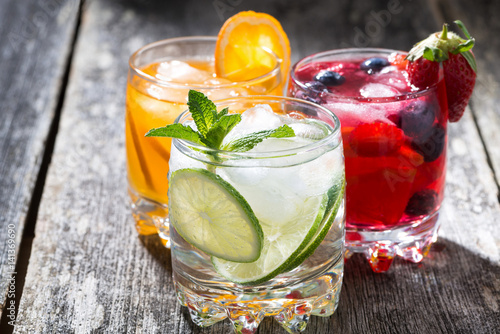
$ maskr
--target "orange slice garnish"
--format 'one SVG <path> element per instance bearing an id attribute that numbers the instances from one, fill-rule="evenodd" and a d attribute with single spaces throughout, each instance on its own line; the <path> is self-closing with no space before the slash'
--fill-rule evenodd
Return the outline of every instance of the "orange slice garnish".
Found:
<path id="1" fill-rule="evenodd" d="M 273 52 L 281 61 L 281 80 L 287 77 L 290 64 L 290 46 L 288 38 L 281 25 L 274 17 L 264 13 L 259 13 L 252 11 L 245 11 L 237 14 L 229 18 L 222 27 L 218 35 L 215 52 L 215 69 L 217 76 L 223 77 L 233 81 L 246 81 L 263 75 L 269 72 L 277 66 L 276 59 L 270 54 L 269 50 Z"/>

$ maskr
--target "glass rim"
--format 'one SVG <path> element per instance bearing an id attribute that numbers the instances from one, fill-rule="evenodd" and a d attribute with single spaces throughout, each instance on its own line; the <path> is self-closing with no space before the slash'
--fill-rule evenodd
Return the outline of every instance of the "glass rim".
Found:
<path id="1" fill-rule="evenodd" d="M 275 159 L 299 154 L 302 152 L 311 152 L 321 147 L 336 138 L 341 138 L 340 133 L 341 126 L 339 118 L 333 112 L 327 108 L 312 102 L 290 97 L 267 95 L 252 95 L 254 96 L 234 97 L 213 101 L 217 107 L 230 105 L 232 103 L 237 103 L 246 100 L 250 102 L 254 101 L 255 104 L 268 102 L 269 103 L 277 103 L 287 101 L 291 101 L 312 107 L 320 110 L 331 117 L 335 124 L 333 131 L 321 139 L 309 144 L 295 148 L 275 151 L 257 152 L 240 152 L 220 150 L 210 148 L 185 140 L 173 138 L 172 145 L 175 145 L 178 150 L 183 152 L 179 145 L 190 150 L 194 150 L 208 154 L 217 154 L 223 157 L 228 157 L 233 160 L 240 159 Z M 174 124 L 179 123 L 189 114 L 189 110 L 185 110 L 175 119 Z M 341 142 L 339 139 L 339 144 L 331 150 L 337 149 Z"/>
<path id="2" fill-rule="evenodd" d="M 217 36 L 185 36 L 183 37 L 178 37 L 161 40 L 147 44 L 140 48 L 131 55 L 128 62 L 130 71 L 131 71 L 141 78 L 157 85 L 169 88 L 182 89 L 193 89 L 202 90 L 223 89 L 246 86 L 251 86 L 257 83 L 279 75 L 279 74 L 283 60 L 276 55 L 273 51 L 266 47 L 262 47 L 263 50 L 276 60 L 276 65 L 269 71 L 257 77 L 247 80 L 215 85 L 197 84 L 184 84 L 180 82 L 162 80 L 157 78 L 142 71 L 139 67 L 135 65 L 135 60 L 147 51 L 160 46 L 182 42 L 186 41 L 191 42 L 217 42 Z"/>
<path id="3" fill-rule="evenodd" d="M 355 54 L 372 53 L 378 53 L 389 54 L 394 53 L 407 54 L 408 52 L 399 50 L 382 48 L 345 48 L 343 49 L 336 49 L 324 51 L 312 54 L 305 57 L 296 62 L 292 67 L 290 73 L 290 77 L 291 81 L 303 90 L 309 90 L 310 88 L 305 85 L 305 82 L 298 80 L 295 75 L 297 69 L 301 67 L 306 62 L 316 58 L 333 55 L 347 54 L 351 53 Z M 441 79 L 439 81 L 431 86 L 421 90 L 404 93 L 394 96 L 378 97 L 347 96 L 331 92 L 320 92 L 321 96 L 332 97 L 343 100 L 353 100 L 361 102 L 370 102 L 374 103 L 391 102 L 416 98 L 430 94 L 436 90 Z"/>

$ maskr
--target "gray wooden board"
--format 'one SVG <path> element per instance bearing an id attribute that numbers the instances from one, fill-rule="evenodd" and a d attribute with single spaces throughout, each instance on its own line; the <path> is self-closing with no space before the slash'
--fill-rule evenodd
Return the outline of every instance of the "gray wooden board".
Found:
<path id="1" fill-rule="evenodd" d="M 478 68 L 475 91 L 472 98 L 471 109 L 475 116 L 477 124 L 496 176 L 496 180 L 500 188 L 500 65 L 497 58 L 500 53 L 500 41 L 498 37 L 500 33 L 500 25 L 495 14 L 500 12 L 500 1 L 481 1 L 479 7 L 476 2 L 458 0 L 454 2 L 443 1 L 446 9 L 445 18 L 453 27 L 452 22 L 457 19 L 461 19 L 476 40 L 476 44 L 473 50 L 476 56 Z"/>
<path id="2" fill-rule="evenodd" d="M 20 242 L 23 234 L 27 213 L 44 152 L 44 147 L 54 116 L 65 68 L 67 62 L 79 7 L 79 1 L 27 1 L 3 0 L 0 9 L 0 90 L 0 258 L 0 315 L 4 308 L 7 296 L 9 280 L 14 276 Z"/>
<path id="3" fill-rule="evenodd" d="M 231 326 L 226 320 L 204 330 L 193 325 L 186 310 L 176 304 L 171 278 L 170 255 L 155 238 L 138 239 L 127 206 L 123 125 L 124 94 L 128 55 L 147 42 L 169 37 L 199 34 L 215 34 L 225 18 L 236 11 L 251 9 L 269 12 L 281 21 L 291 40 L 295 60 L 309 53 L 354 44 L 356 26 L 363 31 L 375 13 L 388 9 L 388 2 L 380 1 L 367 7 L 363 1 L 322 2 L 314 5 L 284 1 L 265 2 L 221 1 L 234 10 L 220 18 L 212 2 L 193 2 L 167 4 L 163 2 L 94 0 L 85 9 L 56 145 L 41 204 L 16 333 L 87 333 L 91 332 L 130 333 L 231 333 Z M 493 333 L 499 325 L 499 237 L 495 230 L 495 220 L 500 214 L 492 175 L 473 120 L 468 113 L 463 121 L 450 127 L 447 199 L 443 205 L 441 238 L 426 261 L 418 265 L 397 261 L 388 274 L 374 274 L 358 255 L 348 261 L 339 308 L 334 316 L 327 318 L 312 317 L 306 333 Z M 440 27 L 428 9 L 415 2 L 401 1 L 402 11 L 392 15 L 389 23 L 366 45 L 408 49 L 413 42 Z M 261 325 L 259 334 L 285 332 L 273 321 L 267 318 Z"/>

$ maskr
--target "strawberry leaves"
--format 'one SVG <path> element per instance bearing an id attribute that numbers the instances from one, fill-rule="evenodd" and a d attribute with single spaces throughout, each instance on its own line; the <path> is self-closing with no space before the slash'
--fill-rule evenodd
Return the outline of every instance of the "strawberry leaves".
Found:
<path id="1" fill-rule="evenodd" d="M 453 32 L 448 32 L 448 25 L 445 23 L 441 32 L 432 34 L 426 39 L 418 43 L 411 49 L 406 58 L 410 61 L 415 61 L 422 57 L 430 61 L 443 62 L 449 59 L 449 53 L 456 54 L 462 53 L 463 54 L 471 50 L 475 43 L 475 39 L 471 37 L 465 26 L 459 19 L 453 22 L 455 22 L 465 35 L 467 39 L 462 38 Z M 475 68 L 475 60 L 474 64 L 470 64 L 472 68 Z"/>
<path id="2" fill-rule="evenodd" d="M 423 52 L 423 58 L 424 58 L 431 61 L 440 62 L 444 61 L 448 59 L 448 55 L 442 50 L 438 48 L 434 47 L 425 47 L 424 51 Z"/>
<path id="3" fill-rule="evenodd" d="M 453 54 L 462 54 L 474 72 L 477 72 L 477 65 L 474 57 L 471 51 L 470 51 L 473 47 L 475 43 L 475 39 L 471 36 L 465 26 L 459 19 L 454 21 L 459 27 L 467 38 L 467 40 L 462 43 L 458 45 L 459 46 L 450 52 Z"/>

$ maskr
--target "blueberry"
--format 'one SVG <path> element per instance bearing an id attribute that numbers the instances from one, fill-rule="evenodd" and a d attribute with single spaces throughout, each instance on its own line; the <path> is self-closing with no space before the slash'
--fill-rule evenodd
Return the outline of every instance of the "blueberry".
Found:
<path id="1" fill-rule="evenodd" d="M 327 86 L 337 86 L 343 84 L 345 81 L 345 77 L 340 74 L 337 72 L 325 70 L 321 70 L 321 71 L 317 73 L 314 77 L 314 80 L 323 84 Z"/>
<path id="2" fill-rule="evenodd" d="M 425 215 L 430 213 L 435 210 L 438 200 L 438 195 L 434 190 L 430 189 L 426 189 L 416 193 L 410 198 L 406 207 L 405 211 L 408 215 L 417 216 Z"/>
<path id="3" fill-rule="evenodd" d="M 309 89 L 315 92 L 319 92 L 317 93 L 323 92 L 327 92 L 328 90 L 326 86 L 322 83 L 318 81 L 312 81 L 310 82 L 306 82 L 304 85 Z"/>
<path id="4" fill-rule="evenodd" d="M 426 139 L 422 140 L 416 139 L 412 141 L 411 145 L 413 149 L 424 157 L 424 162 L 431 162 L 436 160 L 441 154 L 445 146 L 446 136 L 445 129 L 439 124 L 435 124 L 431 129 L 430 135 Z"/>
<path id="5" fill-rule="evenodd" d="M 295 97 L 301 99 L 305 100 L 319 104 L 321 104 L 323 101 L 321 97 L 321 93 L 325 92 L 329 92 L 326 86 L 320 82 L 312 81 L 311 82 L 307 82 L 303 84 L 308 88 L 304 89 L 306 90 L 300 89 L 295 93 Z"/>
<path id="6" fill-rule="evenodd" d="M 360 68 L 365 71 L 369 74 L 380 71 L 383 68 L 391 64 L 389 62 L 386 58 L 374 57 L 372 58 L 367 59 L 361 63 Z"/>
<path id="7" fill-rule="evenodd" d="M 400 126 L 406 135 L 415 139 L 422 141 L 429 137 L 431 133 L 435 118 L 435 112 L 432 105 L 423 101 L 418 100 L 408 104 L 400 114 Z"/>
<path id="8" fill-rule="evenodd" d="M 320 104 L 324 101 L 318 95 L 318 93 L 315 93 L 311 91 L 307 92 L 300 90 L 295 93 L 295 97 L 299 99 L 302 99 L 311 102 L 319 104 Z"/>

